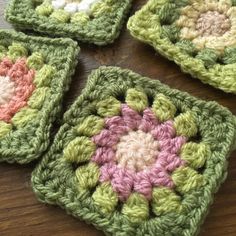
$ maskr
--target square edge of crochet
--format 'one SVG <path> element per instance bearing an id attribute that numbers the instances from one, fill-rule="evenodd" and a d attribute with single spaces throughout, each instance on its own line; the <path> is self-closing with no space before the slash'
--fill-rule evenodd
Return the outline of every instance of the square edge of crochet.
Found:
<path id="1" fill-rule="evenodd" d="M 86 32 L 86 26 L 83 30 L 78 27 L 72 26 L 75 28 L 67 27 L 72 23 L 58 23 L 57 27 L 55 26 L 55 22 L 51 23 L 54 27 L 49 27 L 47 23 L 45 26 L 45 19 L 36 15 L 35 19 L 29 19 L 25 16 L 21 14 L 15 14 L 15 5 L 22 1 L 18 0 L 11 0 L 7 5 L 4 16 L 6 20 L 17 28 L 24 30 L 25 29 L 37 31 L 48 35 L 52 34 L 58 37 L 63 37 L 63 36 L 78 40 L 82 42 L 91 43 L 97 45 L 102 46 L 113 43 L 117 39 L 124 24 L 129 11 L 133 0 L 125 0 L 122 2 L 123 6 L 120 10 L 120 15 L 122 16 L 117 17 L 117 22 L 112 27 L 111 32 L 106 32 L 106 36 L 104 39 L 104 32 L 100 29 L 95 32 L 91 34 L 91 29 L 90 32 Z M 25 2 L 28 0 L 22 0 Z"/>
<path id="2" fill-rule="evenodd" d="M 169 38 L 160 38 L 159 26 L 154 29 L 153 25 L 150 23 L 144 26 L 145 22 L 144 23 L 143 18 L 146 14 L 151 15 L 151 10 L 155 5 L 159 8 L 163 6 L 169 2 L 169 0 L 159 2 L 155 0 L 148 0 L 148 2 L 139 10 L 132 16 L 128 19 L 127 27 L 133 37 L 141 41 L 150 45 L 161 55 L 176 63 L 180 67 L 183 72 L 189 74 L 194 78 L 200 79 L 203 83 L 208 84 L 227 93 L 231 93 L 236 94 L 236 85 L 235 78 L 231 74 L 232 69 L 235 64 L 229 65 L 219 65 L 214 69 L 209 70 L 209 69 L 205 67 L 204 62 L 199 59 L 194 58 L 194 61 L 192 56 L 185 53 L 177 46 L 170 41 Z M 221 70 L 225 70 L 226 76 L 217 72 Z M 155 31 L 156 36 L 151 35 Z M 198 63 L 199 68 L 195 67 Z M 159 21 L 157 16 L 157 21 Z"/>
<path id="3" fill-rule="evenodd" d="M 34 139 L 34 145 L 29 146 L 23 153 L 20 148 L 14 149 L 13 153 L 11 150 L 11 146 L 7 148 L 0 148 L 0 162 L 26 164 L 38 158 L 45 150 L 49 143 L 50 127 L 60 112 L 61 107 L 60 103 L 63 97 L 65 92 L 69 89 L 69 85 L 77 64 L 80 48 L 76 42 L 68 38 L 55 38 L 53 39 L 45 37 L 27 35 L 21 32 L 17 32 L 14 30 L 0 29 L 0 42 L 7 40 L 6 42 L 11 42 L 16 43 L 15 49 L 25 51 L 23 47 L 19 49 L 17 47 L 28 44 L 31 44 L 30 48 L 26 48 L 32 54 L 25 58 L 32 61 L 30 67 L 28 62 L 27 67 L 32 70 L 34 69 L 38 74 L 40 70 L 36 70 L 34 67 L 36 63 L 41 63 L 40 55 L 36 56 L 37 52 L 33 48 L 37 48 L 43 51 L 43 45 L 49 45 L 55 49 L 53 50 L 62 50 L 60 49 L 64 44 L 67 48 L 68 54 L 66 58 L 66 61 L 63 66 L 65 73 L 57 78 L 62 82 L 58 85 L 57 94 L 53 91 L 50 96 L 54 100 L 48 102 L 46 98 L 47 104 L 41 105 L 45 114 L 40 118 L 40 122 L 35 125 L 37 126 L 32 128 L 35 130 Z M 51 84 L 50 83 L 48 88 L 39 85 L 40 93 L 36 87 L 32 94 L 31 94 L 27 103 L 31 104 L 19 109 L 15 114 L 15 115 L 25 110 L 29 107 L 32 107 L 29 109 L 39 109 L 39 103 L 33 102 L 38 100 L 37 96 L 43 96 L 49 92 Z M 17 123 L 15 129 L 24 131 L 28 131 L 27 124 L 21 125 L 15 121 L 14 126 Z M 8 130 L 8 125 L 5 130 L 5 122 L 1 121 L 1 126 L 3 125 L 4 129 L 1 127 L 0 131 L 1 137 L 3 132 L 9 132 L 12 128 Z M 12 132 L 5 135 L 10 141 L 16 138 L 12 136 Z M 46 66 L 41 68 L 43 72 L 47 75 Z M 0 142 L 6 142 L 4 135 L 0 141 Z M 11 61 L 16 61 L 18 60 L 13 58 L 11 54 Z M 55 88 L 55 78 L 53 83 Z M 17 120 L 21 120 L 20 115 Z M 22 139 L 19 135 L 18 140 Z M 49 65 L 47 69 L 51 69 Z M 9 125 L 13 126 L 10 122 Z M 10 55 L 6 56 L 10 58 Z M 32 121 L 30 121 L 31 125 Z"/>
<path id="4" fill-rule="evenodd" d="M 64 120 L 65 124 L 62 126 L 57 135 L 54 142 L 49 151 L 39 164 L 32 174 L 32 178 L 31 179 L 34 192 L 40 201 L 51 204 L 57 204 L 66 210 L 70 214 L 71 214 L 77 218 L 84 220 L 94 225 L 108 234 L 115 234 L 118 226 L 112 226 L 114 219 L 105 218 L 93 208 L 85 211 L 84 207 L 88 207 L 79 202 L 85 200 L 82 199 L 88 198 L 88 195 L 83 196 L 83 193 L 79 196 L 74 195 L 73 201 L 67 205 L 67 196 L 63 195 L 67 192 L 70 196 L 70 191 L 74 190 L 65 189 L 61 191 L 61 196 L 53 194 L 53 196 L 49 197 L 49 190 L 50 186 L 47 186 L 46 181 L 47 177 L 45 176 L 44 171 L 49 172 L 49 179 L 57 178 L 56 174 L 51 172 L 57 164 L 57 158 L 60 158 L 58 152 L 62 148 L 58 146 L 60 140 L 64 133 L 68 131 L 71 127 L 70 118 L 77 115 L 73 111 L 81 106 L 87 94 L 94 90 L 98 82 L 99 85 L 99 77 L 111 73 L 122 74 L 126 76 L 130 76 L 131 79 L 138 80 L 146 80 L 147 78 L 141 76 L 129 70 L 125 70 L 115 67 L 102 67 L 92 72 L 87 83 L 87 84 L 82 93 L 64 116 Z M 235 128 L 236 126 L 236 118 L 225 108 L 214 102 L 205 102 L 180 91 L 171 89 L 167 86 L 157 81 L 153 81 L 153 84 L 158 84 L 158 86 L 166 92 L 166 91 L 173 95 L 186 97 L 189 97 L 192 102 L 198 102 L 203 105 L 203 109 L 209 109 L 221 113 L 226 116 L 231 124 L 231 138 L 229 138 L 232 146 L 236 136 Z M 198 230 L 207 213 L 206 204 L 208 208 L 211 203 L 211 199 L 205 200 L 203 205 L 201 202 L 201 217 L 198 212 L 192 208 L 189 214 L 192 212 L 191 216 L 191 220 L 193 223 L 186 228 L 184 228 L 180 235 L 191 234 L 195 234 Z M 211 186 L 211 197 L 225 179 L 225 171 L 227 170 L 222 167 L 222 175 L 218 177 L 216 186 Z M 138 232 L 131 226 L 132 229 L 129 229 L 130 236 Z M 120 221 L 120 225 L 124 223 L 124 228 L 129 224 L 125 218 L 124 222 Z M 139 228 L 139 235 L 143 231 Z M 225 153 L 224 156 L 227 157 L 229 153 Z M 52 169 L 48 168 L 49 163 Z M 228 162 L 224 159 L 224 163 Z M 76 210 L 76 206 L 80 208 Z M 56 150 L 57 155 L 54 154 Z M 59 166 L 62 163 L 61 160 Z"/>

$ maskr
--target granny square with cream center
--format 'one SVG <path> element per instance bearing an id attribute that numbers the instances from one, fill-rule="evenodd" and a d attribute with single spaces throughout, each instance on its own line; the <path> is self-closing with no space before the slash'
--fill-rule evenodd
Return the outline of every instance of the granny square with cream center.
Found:
<path id="1" fill-rule="evenodd" d="M 0 33 L 0 161 L 26 163 L 40 156 L 47 148 L 50 140 L 49 137 L 51 127 L 59 113 L 64 92 L 68 89 L 70 78 L 73 73 L 77 61 L 78 49 L 77 43 L 69 39 L 52 39 L 37 37 L 32 37 L 12 31 L 7 31 L 1 30 Z"/>
<path id="2" fill-rule="evenodd" d="M 109 235 L 125 235 L 129 236 L 144 235 L 192 235 L 197 232 L 202 221 L 208 210 L 214 194 L 225 177 L 227 160 L 231 150 L 235 148 L 236 118 L 226 109 L 214 102 L 205 102 L 190 96 L 186 93 L 171 89 L 157 81 L 151 80 L 129 71 L 114 67 L 101 67 L 92 73 L 84 90 L 81 95 L 64 116 L 64 123 L 56 137 L 54 143 L 32 175 L 33 188 L 37 196 L 41 201 L 52 204 L 58 204 L 69 213 L 94 225 Z"/>
<path id="3" fill-rule="evenodd" d="M 118 37 L 126 16 L 131 5 L 131 0 L 11 0 L 6 10 L 6 19 L 15 26 L 21 29 L 31 29 L 53 36 L 55 35 L 69 37 L 78 39 L 78 40 L 95 44 L 100 45 L 111 43 Z"/>
<path id="4" fill-rule="evenodd" d="M 132 35 L 142 41 L 150 44 L 162 55 L 178 64 L 184 72 L 190 73 L 194 77 L 199 78 L 202 82 L 207 83 L 226 92 L 236 93 L 236 1 L 232 0 L 164 0 L 160 1 L 156 0 L 149 0 L 147 4 L 131 18 L 128 23 L 128 27 Z"/>

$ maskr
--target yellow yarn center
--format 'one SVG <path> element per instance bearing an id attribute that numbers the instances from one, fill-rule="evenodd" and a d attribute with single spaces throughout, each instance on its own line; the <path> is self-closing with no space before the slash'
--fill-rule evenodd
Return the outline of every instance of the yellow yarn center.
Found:
<path id="1" fill-rule="evenodd" d="M 158 143 L 153 137 L 151 134 L 139 130 L 137 131 L 132 131 L 128 134 L 121 137 L 120 141 L 117 145 L 116 149 L 116 160 L 121 167 L 126 168 L 127 168 L 136 172 L 141 171 L 147 169 L 154 164 L 158 155 L 159 144 Z"/>
<path id="2" fill-rule="evenodd" d="M 202 37 L 203 36 L 214 36 L 218 37 L 223 35 L 228 31 L 229 31 L 231 27 L 231 23 L 229 18 L 224 14 L 220 13 L 217 11 L 209 11 L 202 13 L 198 19 L 196 24 L 196 28 Z"/>

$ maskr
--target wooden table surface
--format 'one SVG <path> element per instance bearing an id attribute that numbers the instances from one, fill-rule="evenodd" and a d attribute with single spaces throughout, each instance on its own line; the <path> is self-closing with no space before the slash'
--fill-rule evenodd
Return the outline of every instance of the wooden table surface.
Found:
<path id="1" fill-rule="evenodd" d="M 67 93 L 64 104 L 65 111 L 79 94 L 91 70 L 101 65 L 114 65 L 131 69 L 136 72 L 154 79 L 158 79 L 174 88 L 189 92 L 192 95 L 207 100 L 214 100 L 227 107 L 236 115 L 236 96 L 224 93 L 209 86 L 202 84 L 198 79 L 192 79 L 189 75 L 183 74 L 175 64 L 161 57 L 150 47 L 139 42 L 131 37 L 125 26 L 119 38 L 113 45 L 103 47 L 89 46 L 84 44 L 80 44 L 82 49 L 80 55 L 76 73 L 72 81 L 71 90 Z M 97 230 L 92 226 L 79 221 L 66 214 L 60 208 L 52 206 L 47 206 L 37 201 L 32 191 L 30 184 L 30 175 L 37 162 L 23 166 L 0 163 L 0 236 L 48 236 L 74 236 L 101 236 L 104 234 Z M 236 236 L 236 151 L 230 156 L 228 178 L 216 195 L 214 203 L 211 208 L 208 216 L 201 230 L 200 236 Z M 7 1 L 0 0 L 0 28 L 10 28 L 10 25 L 6 23 L 3 17 L 3 12 Z M 134 2 L 131 15 L 147 1 L 144 0 L 138 0 Z"/>

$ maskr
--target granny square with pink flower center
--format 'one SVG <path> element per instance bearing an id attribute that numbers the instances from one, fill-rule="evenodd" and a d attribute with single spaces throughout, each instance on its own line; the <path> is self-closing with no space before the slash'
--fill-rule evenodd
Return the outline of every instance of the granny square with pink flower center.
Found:
<path id="1" fill-rule="evenodd" d="M 104 45 L 113 42 L 118 36 L 123 25 L 131 5 L 132 0 L 10 0 L 7 8 L 6 9 L 6 19 L 11 23 L 19 28 L 34 30 L 42 33 L 46 33 L 51 36 L 55 35 L 59 36 L 75 38 L 81 41 L 87 42 L 99 45 Z"/>
<path id="2" fill-rule="evenodd" d="M 76 63 L 76 57 L 78 53 L 77 44 L 71 40 L 63 39 L 57 39 L 53 40 L 45 38 L 35 37 L 30 37 L 23 34 L 12 31 L 7 31 L 1 30 L 0 33 L 0 161 L 26 163 L 40 156 L 47 147 L 49 143 L 49 139 L 50 129 L 60 110 L 62 96 L 67 89 Z"/>
<path id="3" fill-rule="evenodd" d="M 194 98 L 187 94 L 169 88 L 158 81 L 150 80 L 130 71 L 114 67 L 102 67 L 92 73 L 86 86 L 81 95 L 64 116 L 64 124 L 57 135 L 51 148 L 33 173 L 32 178 L 33 189 L 40 200 L 47 203 L 59 205 L 69 213 L 94 225 L 109 235 L 195 235 L 208 209 L 214 194 L 225 177 L 227 160 L 231 150 L 235 147 L 236 119 L 228 110 L 213 102 L 207 102 Z"/>
<path id="4" fill-rule="evenodd" d="M 149 0 L 145 6 L 133 16 L 129 20 L 128 27 L 132 35 L 142 41 L 150 44 L 162 55 L 178 64 L 184 72 L 190 73 L 194 77 L 198 78 L 203 82 L 209 84 L 226 92 L 236 93 L 236 0 L 164 0 L 160 1 L 156 0 Z"/>

